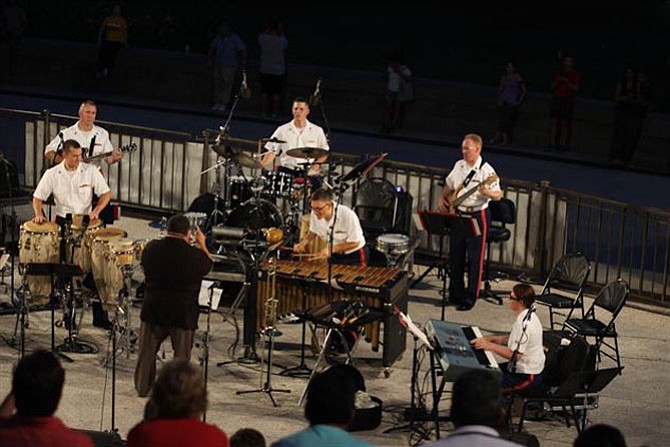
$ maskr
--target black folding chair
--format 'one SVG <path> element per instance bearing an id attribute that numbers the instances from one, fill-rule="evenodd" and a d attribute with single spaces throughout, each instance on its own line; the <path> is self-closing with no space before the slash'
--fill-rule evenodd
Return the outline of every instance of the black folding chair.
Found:
<path id="1" fill-rule="evenodd" d="M 617 317 L 623 308 L 630 293 L 629 285 L 620 278 L 603 287 L 583 318 L 571 318 L 566 320 L 565 328 L 581 336 L 594 338 L 599 360 L 601 359 L 601 354 L 617 362 L 617 367 L 621 367 L 617 333 L 615 323 Z M 613 353 L 603 351 L 603 347 L 610 349 Z M 613 339 L 612 344 L 606 342 L 605 339 Z M 596 310 L 600 316 L 604 314 L 604 318 L 599 319 Z"/>
<path id="2" fill-rule="evenodd" d="M 579 253 L 565 255 L 556 262 L 545 282 L 542 290 L 535 301 L 539 304 L 549 307 L 550 327 L 552 331 L 558 323 L 563 328 L 575 309 L 580 309 L 582 318 L 584 316 L 583 297 L 584 287 L 592 268 L 587 258 Z M 564 321 L 560 323 L 554 321 L 554 315 L 564 315 Z M 555 309 L 568 310 L 567 314 L 562 314 Z"/>

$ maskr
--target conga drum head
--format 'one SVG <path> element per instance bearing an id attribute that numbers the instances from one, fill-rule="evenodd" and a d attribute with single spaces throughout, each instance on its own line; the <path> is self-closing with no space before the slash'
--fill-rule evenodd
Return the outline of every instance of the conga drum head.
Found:
<path id="1" fill-rule="evenodd" d="M 58 232 L 59 226 L 57 223 L 49 221 L 41 223 L 37 223 L 33 221 L 27 221 L 22 224 L 22 229 L 26 230 L 33 233 L 45 233 Z"/>
<path id="2" fill-rule="evenodd" d="M 71 228 L 74 230 L 79 230 L 83 228 L 83 223 L 84 215 L 74 215 L 72 221 Z M 101 227 L 103 223 L 101 219 L 92 219 L 86 228 L 91 229 Z"/>
<path id="3" fill-rule="evenodd" d="M 99 230 L 95 233 L 95 239 L 99 239 L 103 241 L 109 241 L 121 238 L 125 238 L 127 236 L 127 232 L 119 228 L 107 227 L 108 228 L 103 228 Z"/>

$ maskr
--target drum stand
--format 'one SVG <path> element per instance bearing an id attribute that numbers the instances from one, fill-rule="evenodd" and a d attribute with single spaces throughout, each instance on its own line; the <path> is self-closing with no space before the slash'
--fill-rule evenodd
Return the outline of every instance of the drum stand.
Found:
<path id="1" fill-rule="evenodd" d="M 119 303 L 113 323 L 112 333 L 110 335 L 112 338 L 113 350 L 111 354 L 108 353 L 106 358 L 102 363 L 105 367 L 109 365 L 110 357 L 114 366 L 117 352 L 126 352 L 126 359 L 130 359 L 130 354 L 134 352 L 134 347 L 137 336 L 136 332 L 132 329 L 131 314 L 132 303 L 130 296 L 131 285 L 133 270 L 132 266 L 125 265 L 121 267 L 124 280 L 122 289 L 119 293 Z M 116 331 L 121 333 L 120 337 L 116 340 Z M 121 319 L 124 319 L 123 324 L 119 324 Z"/>
<path id="2" fill-rule="evenodd" d="M 200 359 L 200 365 L 203 370 L 204 376 L 205 389 L 207 389 L 208 379 L 209 350 L 210 333 L 211 325 L 211 318 L 214 288 L 221 285 L 215 282 L 209 288 L 207 308 L 206 330 L 203 336 L 203 346 L 202 355 Z M 202 416 L 202 421 L 206 423 L 206 406 Z"/>

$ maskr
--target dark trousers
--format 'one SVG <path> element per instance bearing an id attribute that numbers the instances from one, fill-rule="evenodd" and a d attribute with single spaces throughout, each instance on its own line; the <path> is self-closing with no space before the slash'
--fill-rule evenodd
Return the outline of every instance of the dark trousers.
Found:
<path id="1" fill-rule="evenodd" d="M 367 266 L 369 257 L 369 249 L 366 244 L 364 247 L 354 252 L 349 254 L 333 253 L 331 259 L 333 264 L 346 265 L 354 265 Z"/>
<path id="2" fill-rule="evenodd" d="M 509 362 L 501 363 L 499 366 L 503 374 L 502 383 L 502 395 L 509 395 L 531 389 L 537 386 L 541 383 L 541 374 L 528 374 L 509 371 Z"/>
<path id="3" fill-rule="evenodd" d="M 449 256 L 450 270 L 449 299 L 453 304 L 472 307 L 478 298 L 482 276 L 486 245 L 486 236 L 490 222 L 490 213 L 488 208 L 472 214 L 461 214 L 475 219 L 480 229 L 481 235 L 474 238 L 464 238 L 451 233 L 449 241 L 450 252 Z M 468 284 L 466 289 L 464 276 L 467 268 L 468 276 Z"/>
<path id="4" fill-rule="evenodd" d="M 163 341 L 169 336 L 171 340 L 172 347 L 174 352 L 174 359 L 178 359 L 190 361 L 192 348 L 194 339 L 195 330 L 175 327 L 165 327 L 154 325 L 145 321 L 141 321 L 139 339 L 139 350 L 137 363 L 134 378 L 135 389 L 140 397 L 146 397 L 150 392 L 154 382 L 156 373 L 156 356 Z"/>

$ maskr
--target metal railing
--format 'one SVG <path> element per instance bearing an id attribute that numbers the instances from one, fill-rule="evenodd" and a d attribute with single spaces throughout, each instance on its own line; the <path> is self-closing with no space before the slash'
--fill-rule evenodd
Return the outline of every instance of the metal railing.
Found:
<path id="1" fill-rule="evenodd" d="M 669 302 L 668 278 L 670 263 L 670 213 L 655 209 L 645 208 L 556 188 L 544 183 L 535 183 L 503 178 L 502 183 L 505 196 L 515 202 L 517 209 L 517 223 L 508 226 L 512 235 L 509 241 L 491 246 L 490 259 L 495 266 L 512 272 L 543 277 L 565 252 L 581 252 L 592 262 L 593 270 L 588 284 L 597 289 L 620 276 L 629 282 L 633 296 L 667 306 Z M 122 163 L 102 167 L 116 200 L 123 205 L 140 209 L 173 212 L 186 210 L 191 202 L 206 191 L 216 179 L 214 169 L 204 176 L 199 173 L 216 162 L 216 155 L 208 148 L 213 135 L 205 131 L 202 136 L 117 123 L 99 122 L 108 129 L 114 146 L 137 142 L 138 151 L 126 155 Z M 446 170 L 401 162 L 384 161 L 374 169 L 371 176 L 384 178 L 412 195 L 414 212 L 436 208 Z M 1 114 L 9 114 L 23 126 L 25 149 L 25 186 L 34 187 L 39 179 L 43 164 L 43 149 L 61 128 L 71 124 L 75 118 L 53 114 L 0 110 Z M 436 256 L 439 248 L 439 238 L 413 228 L 412 232 L 419 238 L 418 250 Z M 358 157 L 334 153 L 343 160 L 337 171 L 341 174 L 349 172 L 358 162 Z M 354 205 L 358 184 L 345 191 L 343 203 Z"/>

